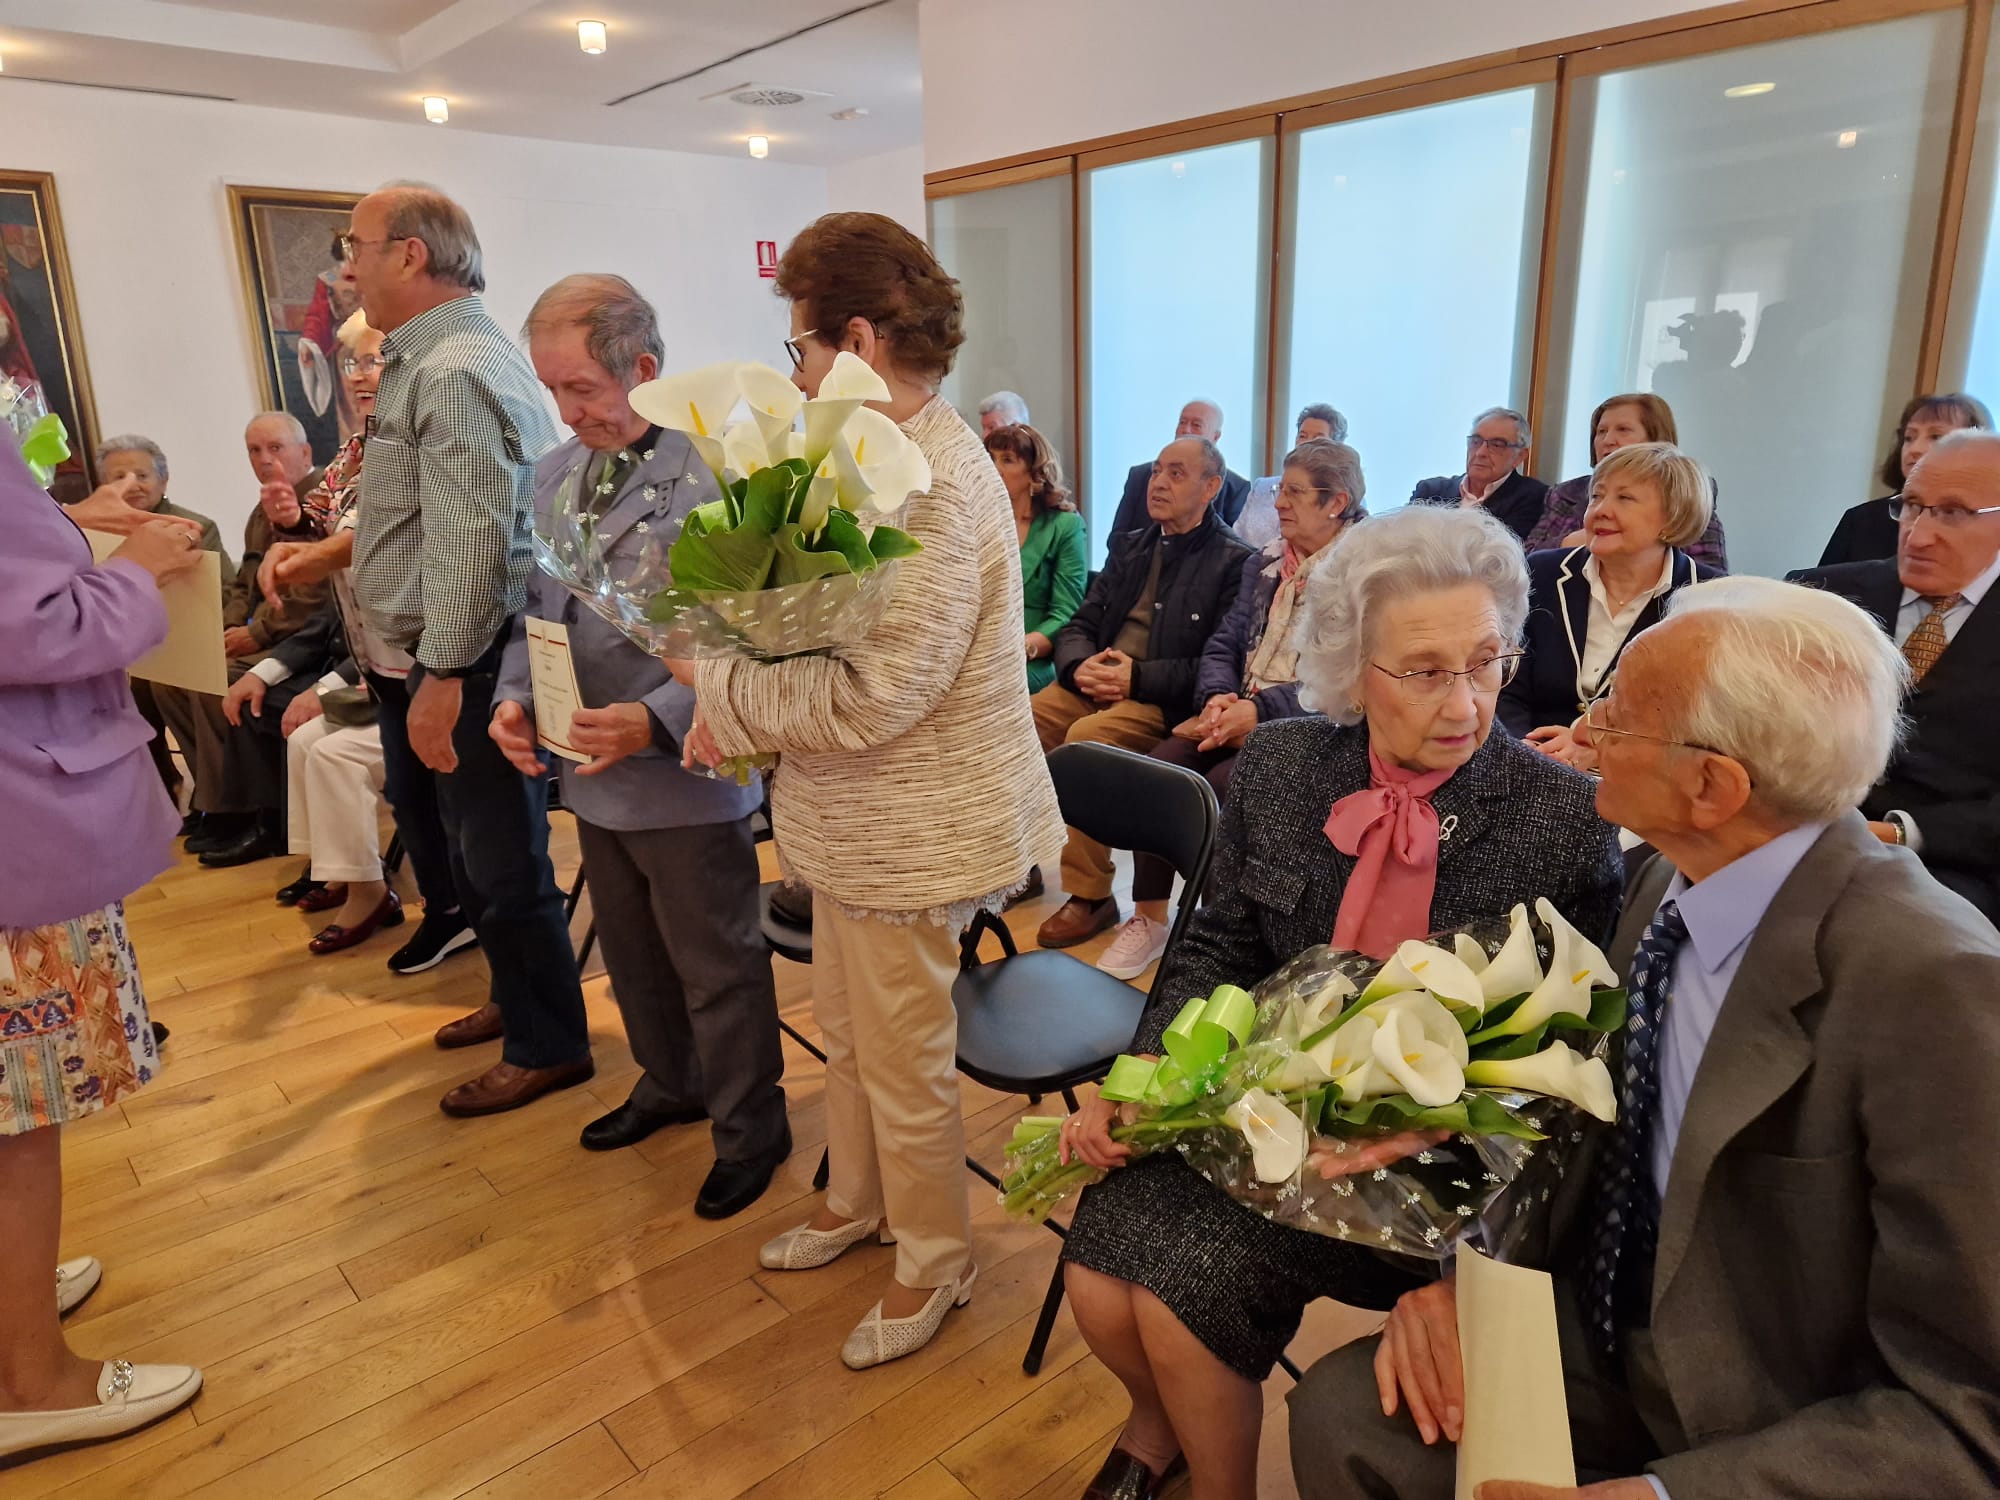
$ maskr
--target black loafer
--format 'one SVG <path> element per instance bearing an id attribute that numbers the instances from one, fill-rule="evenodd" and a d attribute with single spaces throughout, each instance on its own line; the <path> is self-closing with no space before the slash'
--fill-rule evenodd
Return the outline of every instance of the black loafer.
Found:
<path id="1" fill-rule="evenodd" d="M 257 827 L 254 816 L 238 814 L 204 814 L 196 830 L 186 837 L 183 848 L 190 854 L 201 855 L 238 841 Z"/>
<path id="2" fill-rule="evenodd" d="M 285 854 L 287 850 L 288 840 L 273 818 L 259 816 L 238 837 L 200 853 L 199 862 L 204 868 L 230 868 Z"/>
<path id="3" fill-rule="evenodd" d="M 1084 1493 L 1083 1500 L 1152 1500 L 1169 1483 L 1185 1469 L 1184 1459 L 1177 1456 L 1164 1472 L 1157 1475 L 1137 1456 L 1121 1448 L 1114 1447 Z"/>
<path id="4" fill-rule="evenodd" d="M 765 1192 L 775 1171 L 791 1154 L 792 1138 L 788 1124 L 780 1142 L 770 1150 L 750 1159 L 741 1161 L 717 1160 L 699 1191 L 695 1204 L 695 1213 L 702 1218 L 714 1220 L 730 1217 L 752 1204 Z"/>
<path id="5" fill-rule="evenodd" d="M 629 1101 L 585 1126 L 580 1135 L 581 1146 L 590 1151 L 610 1151 L 635 1145 L 660 1130 L 672 1126 L 696 1123 L 707 1118 L 705 1109 L 697 1106 L 678 1111 L 656 1112 L 643 1109 Z"/>
<path id="6" fill-rule="evenodd" d="M 297 879 L 280 888 L 275 894 L 277 904 L 288 907 L 296 906 L 305 897 L 325 887 L 325 883 L 314 879 L 310 873 L 310 863 Z"/>

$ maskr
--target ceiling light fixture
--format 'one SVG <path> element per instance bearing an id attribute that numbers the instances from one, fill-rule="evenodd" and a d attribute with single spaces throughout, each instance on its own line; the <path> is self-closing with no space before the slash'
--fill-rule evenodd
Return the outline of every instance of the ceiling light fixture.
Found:
<path id="1" fill-rule="evenodd" d="M 867 107 L 855 106 L 832 112 L 829 118 L 841 122 L 848 122 L 868 116 L 870 112 Z"/>
<path id="2" fill-rule="evenodd" d="M 577 22 L 578 45 L 585 54 L 600 55 L 606 51 L 607 43 L 607 28 L 605 22 L 594 20 L 585 20 Z"/>
<path id="3" fill-rule="evenodd" d="M 762 135 L 750 135 L 747 141 L 749 153 L 754 159 L 765 159 L 769 153 L 769 142 L 767 137 Z"/>
<path id="4" fill-rule="evenodd" d="M 449 102 L 444 96 L 424 96 L 423 106 L 426 119 L 433 124 L 443 124 L 449 121 Z"/>
<path id="5" fill-rule="evenodd" d="M 1839 132 L 1836 138 L 1836 144 L 1838 149 L 1848 149 L 1854 147 L 1858 141 L 1859 131 L 1855 129 L 1847 129 Z"/>
<path id="6" fill-rule="evenodd" d="M 0 54 L 0 72 L 4 72 L 4 54 Z"/>
<path id="7" fill-rule="evenodd" d="M 1777 86 L 1774 82 L 1764 81 L 1728 87 L 1723 91 L 1726 98 L 1736 99 L 1763 95 L 1774 91 Z"/>

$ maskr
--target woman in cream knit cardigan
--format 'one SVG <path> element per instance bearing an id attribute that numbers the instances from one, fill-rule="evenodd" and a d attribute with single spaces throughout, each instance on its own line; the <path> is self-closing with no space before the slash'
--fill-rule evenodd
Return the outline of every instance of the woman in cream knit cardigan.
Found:
<path id="1" fill-rule="evenodd" d="M 959 291 L 920 240 L 884 216 L 849 212 L 820 218 L 790 245 L 778 269 L 777 290 L 791 301 L 795 381 L 811 395 L 843 348 L 866 360 L 891 388 L 886 410 L 930 460 L 933 486 L 910 501 L 902 523 L 923 549 L 902 563 L 889 608 L 865 640 L 827 655 L 762 664 L 733 659 L 702 661 L 696 675 L 699 709 L 687 751 L 706 762 L 761 751 L 781 753 L 772 799 L 775 840 L 789 869 L 814 889 L 813 1001 L 827 1051 L 829 1190 L 813 1218 L 763 1247 L 762 1264 L 777 1271 L 823 1265 L 880 1228 L 898 1244 L 894 1283 L 843 1345 L 843 1360 L 857 1370 L 916 1351 L 970 1295 L 974 1281 L 951 996 L 959 932 L 979 907 L 998 908 L 1038 864 L 1058 857 L 1066 834 L 1030 715 L 1020 650 L 1021 580 L 1011 503 L 978 437 L 935 392 L 963 338 Z"/>

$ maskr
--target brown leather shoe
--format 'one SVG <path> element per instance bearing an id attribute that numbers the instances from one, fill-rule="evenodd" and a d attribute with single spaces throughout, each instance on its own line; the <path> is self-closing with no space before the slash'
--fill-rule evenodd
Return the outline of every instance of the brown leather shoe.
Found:
<path id="1" fill-rule="evenodd" d="M 577 1062 L 550 1069 L 523 1069 L 501 1061 L 479 1076 L 448 1091 L 439 1104 L 445 1114 L 461 1118 L 496 1114 L 520 1108 L 549 1093 L 584 1083 L 594 1077 L 594 1061 L 589 1056 Z"/>
<path id="2" fill-rule="evenodd" d="M 474 1012 L 442 1027 L 434 1034 L 437 1047 L 448 1050 L 476 1045 L 502 1038 L 504 1031 L 501 1010 L 497 1004 L 489 1001 Z"/>
<path id="3" fill-rule="evenodd" d="M 1078 944 L 1118 924 L 1120 912 L 1115 896 L 1094 901 L 1072 896 L 1037 929 L 1037 943 L 1042 949 L 1064 948 Z"/>

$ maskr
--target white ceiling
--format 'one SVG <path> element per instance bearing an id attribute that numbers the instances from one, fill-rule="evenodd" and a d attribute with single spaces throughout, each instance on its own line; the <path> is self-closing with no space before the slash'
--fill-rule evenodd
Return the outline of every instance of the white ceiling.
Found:
<path id="1" fill-rule="evenodd" d="M 403 122 L 422 122 L 421 97 L 440 93 L 450 99 L 451 129 L 737 155 L 751 133 L 769 136 L 772 159 L 828 166 L 916 144 L 922 139 L 916 0 L 782 0 L 283 0 L 0 0 L 0 47 L 6 77 L 193 93 L 245 103 Z M 705 96 L 748 83 L 809 94 L 800 105 L 750 107 Z M 582 54 L 574 27 L 583 18 L 607 22 L 611 41 L 603 56 Z M 865 108 L 866 118 L 835 122 L 833 111 Z"/>

